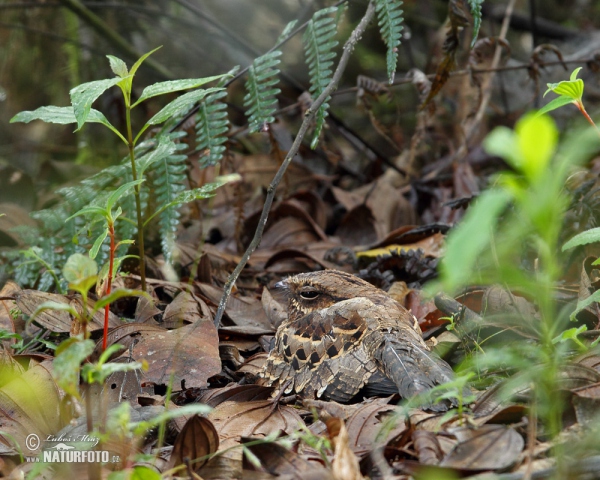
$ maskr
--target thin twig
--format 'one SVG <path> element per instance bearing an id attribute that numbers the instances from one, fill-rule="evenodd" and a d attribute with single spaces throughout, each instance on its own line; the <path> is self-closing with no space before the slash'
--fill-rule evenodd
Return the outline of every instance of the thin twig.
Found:
<path id="1" fill-rule="evenodd" d="M 467 126 L 465 134 L 465 148 L 481 124 L 484 115 L 491 98 L 491 84 L 494 77 L 494 73 L 490 73 L 488 77 L 484 79 L 481 89 L 483 93 L 482 99 L 477 112 L 469 126 Z M 509 4 L 507 5 L 504 18 L 498 38 L 501 40 L 505 40 L 516 0 L 510 0 Z M 497 68 L 502 54 L 502 47 L 499 42 L 495 49 L 491 65 L 492 68 Z"/>
<path id="2" fill-rule="evenodd" d="M 346 42 L 339 62 L 331 81 L 307 111 L 294 142 L 269 187 L 260 219 L 253 238 L 242 258 L 230 276 L 225 286 L 214 321 L 217 328 L 219 327 L 227 302 L 234 284 L 252 254 L 260 243 L 277 188 L 283 177 L 289 164 L 298 151 L 311 123 L 318 109 L 336 88 L 346 67 L 352 52 L 374 15 L 375 8 L 372 0 L 368 6 L 363 17 Z"/>

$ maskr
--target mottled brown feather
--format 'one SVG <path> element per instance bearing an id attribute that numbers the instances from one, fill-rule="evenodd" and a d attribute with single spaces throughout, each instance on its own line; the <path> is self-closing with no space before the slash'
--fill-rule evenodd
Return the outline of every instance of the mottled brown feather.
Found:
<path id="1" fill-rule="evenodd" d="M 348 401 L 358 394 L 371 378 L 380 382 L 382 378 L 391 380 L 400 394 L 407 398 L 452 379 L 452 370 L 446 363 L 430 351 L 423 340 L 416 319 L 401 305 L 379 289 L 351 274 L 331 270 L 297 275 L 279 283 L 288 293 L 288 319 L 281 324 L 277 331 L 274 348 L 270 353 L 263 372 L 264 384 L 280 387 L 286 386 L 285 393 L 294 392 L 305 396 L 330 398 L 339 401 Z"/>

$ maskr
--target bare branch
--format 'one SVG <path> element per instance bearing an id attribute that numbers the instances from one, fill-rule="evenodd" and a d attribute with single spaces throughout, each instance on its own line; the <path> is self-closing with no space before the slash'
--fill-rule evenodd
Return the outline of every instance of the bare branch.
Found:
<path id="1" fill-rule="evenodd" d="M 372 0 L 368 6 L 363 17 L 346 42 L 338 65 L 329 84 L 306 112 L 305 116 L 297 135 L 289 151 L 269 187 L 260 219 L 253 238 L 242 258 L 230 276 L 225 286 L 214 321 L 216 327 L 219 327 L 227 302 L 234 284 L 252 254 L 260 243 L 277 188 L 283 177 L 292 159 L 296 155 L 318 109 L 336 88 L 344 72 L 352 52 L 374 15 L 375 8 Z"/>

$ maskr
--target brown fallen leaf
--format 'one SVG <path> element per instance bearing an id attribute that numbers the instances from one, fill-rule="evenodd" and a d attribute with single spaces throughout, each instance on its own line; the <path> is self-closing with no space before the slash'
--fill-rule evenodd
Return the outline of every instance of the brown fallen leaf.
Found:
<path id="1" fill-rule="evenodd" d="M 524 446 L 524 438 L 512 428 L 501 425 L 485 425 L 476 429 L 460 427 L 448 431 L 455 435 L 459 441 L 455 448 L 441 461 L 440 466 L 458 468 L 462 470 L 502 470 L 513 466 L 517 461 Z"/>
<path id="2" fill-rule="evenodd" d="M 209 460 L 205 457 L 214 453 L 218 450 L 219 444 L 219 439 L 218 434 L 214 426 L 210 420 L 195 414 L 185 424 L 175 440 L 169 463 L 169 469 L 190 461 L 193 472 L 198 472 L 203 465 Z"/>
<path id="3" fill-rule="evenodd" d="M 435 433 L 423 430 L 415 430 L 412 434 L 413 445 L 420 463 L 426 465 L 437 465 L 443 456 L 443 453 Z"/>
<path id="4" fill-rule="evenodd" d="M 354 412 L 346 422 L 346 427 L 349 437 L 350 446 L 357 455 L 365 453 L 399 435 L 407 428 L 401 416 L 395 414 L 395 406 L 388 403 L 391 398 L 377 398 L 362 403 Z M 389 420 L 392 421 L 391 427 L 385 423 Z M 385 435 L 381 434 L 385 431 Z"/>
<path id="5" fill-rule="evenodd" d="M 227 451 L 222 451 L 239 445 L 242 437 L 264 437 L 275 431 L 281 431 L 288 434 L 305 424 L 295 409 L 275 403 L 272 399 L 264 400 L 237 402 L 227 401 L 218 405 L 208 416 L 213 423 L 219 434 L 220 444 L 222 452 L 206 464 L 200 474 L 203 475 L 205 470 L 211 473 L 206 475 L 212 478 L 234 478 L 241 476 L 242 466 L 242 448 L 234 448 Z"/>
<path id="6" fill-rule="evenodd" d="M 28 315 L 32 315 L 39 306 L 45 302 L 51 301 L 62 304 L 73 306 L 78 312 L 83 312 L 81 296 L 68 297 L 64 295 L 54 294 L 33 290 L 22 290 L 16 296 L 16 303 L 21 310 Z M 34 321 L 52 332 L 63 333 L 70 332 L 75 321 L 69 313 L 65 311 L 53 310 L 45 310 L 35 317 Z M 104 311 L 97 311 L 90 323 L 87 326 L 88 331 L 93 331 L 104 328 Z M 121 323 L 117 316 L 111 312 L 109 316 L 109 328 L 118 327 Z M 90 298 L 88 304 L 88 308 L 92 308 L 93 302 Z"/>
<path id="7" fill-rule="evenodd" d="M 31 368 L 22 374 L 15 377 L 0 389 L 0 423 L 2 432 L 0 434 L 0 452 L 16 454 L 15 441 L 21 447 L 24 455 L 37 455 L 43 446 L 42 442 L 26 441 L 27 437 L 36 439 L 30 435 L 37 435 L 40 440 L 51 434 L 58 432 L 68 421 L 61 409 L 62 392 L 57 385 L 52 375 L 52 361 L 46 361 Z"/>
<path id="8" fill-rule="evenodd" d="M 288 479 L 301 480 L 327 480 L 335 478 L 330 471 L 315 462 L 308 461 L 297 453 L 290 450 L 275 442 L 252 445 L 246 447 L 261 463 L 260 467 L 254 465 L 244 457 L 243 467 L 245 471 L 257 471 Z M 251 441 L 253 439 L 243 439 L 247 440 Z"/>
<path id="9" fill-rule="evenodd" d="M 348 432 L 342 419 L 336 418 L 332 418 L 326 422 L 328 433 L 334 447 L 334 456 L 332 464 L 332 469 L 333 477 L 337 480 L 364 480 L 361 473 L 358 460 L 351 448 L 350 449 Z"/>

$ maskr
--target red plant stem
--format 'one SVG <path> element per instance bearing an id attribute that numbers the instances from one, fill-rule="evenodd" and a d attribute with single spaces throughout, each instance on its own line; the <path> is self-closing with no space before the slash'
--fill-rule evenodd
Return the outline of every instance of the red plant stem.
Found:
<path id="1" fill-rule="evenodd" d="M 108 227 L 109 231 L 110 242 L 109 263 L 109 268 L 107 281 L 107 285 L 105 295 L 109 295 L 111 293 L 113 270 L 115 251 L 115 237 L 114 224 L 110 223 Z M 108 329 L 109 317 L 109 303 L 105 306 L 104 327 L 103 338 L 103 342 L 102 351 L 106 350 L 107 346 Z"/>
<path id="2" fill-rule="evenodd" d="M 600 130 L 591 117 L 590 117 L 582 103 L 578 102 L 574 102 L 577 107 L 584 116 L 588 121 L 596 130 L 600 137 Z"/>

